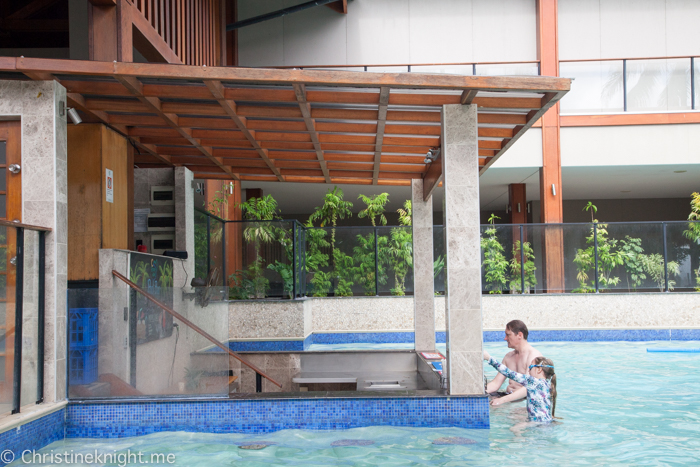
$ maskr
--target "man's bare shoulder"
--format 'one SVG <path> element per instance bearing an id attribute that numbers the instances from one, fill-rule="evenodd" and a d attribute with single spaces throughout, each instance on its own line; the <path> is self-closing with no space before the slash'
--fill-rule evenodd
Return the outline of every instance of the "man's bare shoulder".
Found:
<path id="1" fill-rule="evenodd" d="M 513 350 L 506 354 L 503 359 L 503 364 L 507 366 L 509 362 L 515 362 L 517 358 L 516 356 L 516 352 Z"/>
<path id="2" fill-rule="evenodd" d="M 534 347 L 530 346 L 530 348 L 528 352 L 528 356 L 530 360 L 535 358 L 543 356 L 543 354 L 538 350 Z"/>

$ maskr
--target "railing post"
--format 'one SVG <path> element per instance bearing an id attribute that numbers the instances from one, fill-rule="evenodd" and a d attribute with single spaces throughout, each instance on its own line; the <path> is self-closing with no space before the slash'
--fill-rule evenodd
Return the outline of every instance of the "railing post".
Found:
<path id="1" fill-rule="evenodd" d="M 24 250 L 24 228 L 16 228 L 16 269 L 15 292 L 15 334 L 14 351 L 13 386 L 12 414 L 19 413 L 21 401 L 21 381 L 22 347 L 22 330 L 23 318 L 22 314 L 23 306 L 23 268 L 24 260 L 23 256 Z"/>
<path id="2" fill-rule="evenodd" d="M 664 268 L 665 292 L 669 292 L 669 280 L 668 272 L 667 249 L 667 230 L 666 226 L 667 226 L 666 222 L 662 222 L 663 232 L 663 254 Z"/>
<path id="3" fill-rule="evenodd" d="M 599 270 L 598 261 L 598 250 L 597 227 L 597 222 L 593 222 L 594 236 L 594 262 L 595 268 L 594 272 L 595 278 L 595 292 L 599 294 L 599 279 L 598 268 Z"/>
<path id="4" fill-rule="evenodd" d="M 297 236 L 296 221 L 292 221 L 293 246 L 292 244 L 293 250 L 293 257 L 292 259 L 293 263 L 292 267 L 293 277 L 293 299 L 297 298 L 297 254 Z"/>
<path id="5" fill-rule="evenodd" d="M 42 403 L 44 398 L 44 392 L 43 388 L 44 382 L 44 357 L 45 349 L 44 345 L 45 331 L 45 237 L 45 232 L 39 230 L 38 235 L 39 242 L 38 249 L 38 339 L 37 346 L 38 350 L 37 375 L 37 404 Z M 62 357 L 67 359 L 67 355 L 63 355 Z M 61 355 L 56 357 L 61 358 Z"/>
<path id="6" fill-rule="evenodd" d="M 379 279 L 378 274 L 379 276 L 378 253 L 378 230 L 376 226 L 374 228 L 375 257 L 375 295 L 378 296 L 379 294 Z"/>
<path id="7" fill-rule="evenodd" d="M 695 72 L 694 68 L 695 57 L 691 57 L 690 60 L 691 85 L 691 109 L 694 110 L 696 109 L 695 86 Z"/>
<path id="8" fill-rule="evenodd" d="M 227 265 L 226 245 L 227 241 L 226 232 L 226 228 L 227 222 L 222 222 L 222 260 L 223 282 L 223 286 L 228 286 Z"/>
<path id="9" fill-rule="evenodd" d="M 206 216 L 207 221 L 206 230 L 207 236 L 206 234 L 207 242 L 207 276 L 206 274 L 205 279 L 207 278 L 209 273 L 211 269 L 210 260 L 211 256 L 210 249 L 210 238 L 211 232 L 210 227 L 210 221 L 211 219 L 209 215 Z"/>
<path id="10" fill-rule="evenodd" d="M 524 239 L 523 230 L 523 226 L 521 225 L 519 226 L 520 246 L 520 255 L 521 277 L 521 294 L 525 294 L 525 284 L 524 265 L 525 267 L 524 258 L 524 245 L 523 241 Z"/>

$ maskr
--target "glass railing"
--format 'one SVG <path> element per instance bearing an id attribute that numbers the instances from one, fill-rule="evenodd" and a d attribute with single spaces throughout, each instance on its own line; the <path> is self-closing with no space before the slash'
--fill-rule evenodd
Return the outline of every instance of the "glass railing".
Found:
<path id="1" fill-rule="evenodd" d="M 226 396 L 232 391 L 237 379 L 229 362 L 229 356 L 205 336 L 211 336 L 215 341 L 228 345 L 228 288 L 219 286 L 190 288 L 166 287 L 139 274 L 138 268 L 132 265 L 129 279 L 157 301 L 162 307 L 143 294 L 122 283 L 111 289 L 68 289 L 68 395 L 70 399 L 133 398 L 148 396 Z"/>
<path id="2" fill-rule="evenodd" d="M 481 225 L 482 293 L 489 294 L 691 291 L 700 286 L 700 245 L 685 234 L 690 222 L 674 222 Z M 296 221 L 226 221 L 221 224 L 223 244 L 216 243 L 217 249 L 226 258 L 220 265 L 211 254 L 214 239 L 196 237 L 205 245 L 195 247 L 195 263 L 204 265 L 199 277 L 211 276 L 213 268 L 228 271 L 216 285 L 228 286 L 231 299 L 250 299 L 394 295 L 413 295 L 412 231 L 410 226 L 306 228 Z M 434 289 L 437 296 L 445 292 L 445 246 L 442 226 L 434 226 Z M 209 222 L 210 236 L 217 234 L 212 218 Z M 207 213 L 197 213 L 205 220 L 199 224 L 206 226 Z"/>
<path id="3" fill-rule="evenodd" d="M 43 401 L 44 353 L 44 310 L 45 288 L 45 236 L 49 229 L 3 221 L 0 222 L 0 416 L 20 412 L 23 408 Z"/>
<path id="4" fill-rule="evenodd" d="M 570 91 L 561 101 L 561 114 L 640 112 L 668 112 L 692 110 L 698 110 L 698 94 L 699 66 L 697 57 L 683 57 L 679 58 L 627 59 L 590 61 L 560 61 L 560 76 L 574 79 Z"/>

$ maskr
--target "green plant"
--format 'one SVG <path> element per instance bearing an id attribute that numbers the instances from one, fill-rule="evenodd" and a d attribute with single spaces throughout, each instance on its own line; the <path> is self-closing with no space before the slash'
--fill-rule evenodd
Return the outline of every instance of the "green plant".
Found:
<path id="1" fill-rule="evenodd" d="M 329 255 L 322 251 L 331 245 L 326 238 L 327 232 L 323 229 L 313 228 L 312 220 L 309 220 L 306 225 L 307 244 L 306 259 L 305 263 L 306 267 L 306 272 L 312 275 L 311 281 L 312 289 L 312 293 L 314 297 L 326 297 L 331 287 L 330 273 L 322 271 L 321 268 L 329 266 Z"/>
<path id="2" fill-rule="evenodd" d="M 382 225 L 387 225 L 387 220 L 384 214 L 385 206 L 388 201 L 389 193 L 382 193 L 370 197 L 360 194 L 358 198 L 365 202 L 366 208 L 358 213 L 358 217 L 361 218 L 367 217 L 371 219 L 372 226 L 376 226 L 375 219 L 378 216 Z"/>
<path id="3" fill-rule="evenodd" d="M 535 286 L 537 282 L 535 274 L 536 268 L 534 261 L 534 252 L 529 242 L 523 242 L 523 248 L 524 266 L 522 269 L 522 273 L 524 277 L 525 290 L 522 291 L 521 260 L 520 241 L 516 241 L 512 248 L 512 258 L 510 262 L 510 266 L 512 278 L 510 282 L 510 289 L 512 293 L 529 293 L 531 287 Z"/>
<path id="4" fill-rule="evenodd" d="M 497 231 L 493 225 L 499 217 L 492 213 L 488 220 L 492 226 L 485 231 L 480 241 L 480 245 L 484 255 L 483 265 L 485 281 L 484 288 L 491 294 L 501 294 L 507 285 L 506 273 L 508 268 L 508 262 L 505 257 L 503 247 L 498 240 L 496 235 Z"/>
<path id="5" fill-rule="evenodd" d="M 223 219 L 228 219 L 228 199 L 235 182 L 223 182 L 220 190 L 214 192 L 214 196 L 207 207 L 209 212 Z"/>
<path id="6" fill-rule="evenodd" d="M 586 243 L 590 245 L 587 249 L 578 249 L 573 261 L 576 265 L 578 270 L 577 277 L 581 286 L 572 292 L 584 293 L 596 291 L 596 290 L 587 284 L 589 271 L 595 268 L 595 238 L 597 235 L 598 255 L 598 281 L 600 290 L 619 284 L 620 278 L 612 275 L 613 269 L 617 266 L 623 265 L 626 254 L 618 249 L 616 249 L 618 241 L 614 239 L 608 238 L 607 224 L 599 224 L 597 220 L 594 220 L 590 235 L 586 239 Z"/>
<path id="7" fill-rule="evenodd" d="M 657 254 L 651 254 L 649 255 L 641 255 L 641 262 L 644 269 L 658 286 L 660 291 L 664 292 L 665 280 L 665 272 L 663 255 Z M 668 286 L 669 290 L 673 290 L 675 286 L 676 282 L 669 277 L 679 275 L 680 271 L 680 267 L 678 263 L 674 261 L 669 261 L 666 265 L 668 272 Z"/>
<path id="8" fill-rule="evenodd" d="M 412 226 L 412 204 L 411 200 L 406 200 L 403 205 L 403 209 L 399 208 L 397 211 L 399 215 L 399 224 L 403 226 Z"/>
<path id="9" fill-rule="evenodd" d="M 413 253 L 412 246 L 412 231 L 404 227 L 398 227 L 392 229 L 387 247 L 389 262 L 394 273 L 395 286 L 391 290 L 392 295 L 402 296 L 405 295 L 405 278 L 409 270 L 412 266 Z"/>
<path id="10" fill-rule="evenodd" d="M 583 209 L 585 211 L 590 211 L 591 215 L 591 222 L 595 222 L 594 218 L 594 214 L 597 213 L 597 208 L 590 200 Z"/>
<path id="11" fill-rule="evenodd" d="M 620 252 L 623 253 L 623 264 L 626 271 L 626 276 L 628 287 L 628 291 L 634 290 L 641 285 L 646 276 L 642 260 L 644 250 L 641 246 L 642 239 L 638 238 L 633 238 L 628 235 L 625 238 L 620 240 Z"/>
<path id="12" fill-rule="evenodd" d="M 700 193 L 694 192 L 691 196 L 691 212 L 688 217 L 688 222 L 688 229 L 683 232 L 685 237 L 698 244 L 700 244 Z M 700 292 L 700 266 L 694 272 L 696 279 L 696 285 L 695 290 Z"/>
<path id="13" fill-rule="evenodd" d="M 355 263 L 353 271 L 353 279 L 359 283 L 364 289 L 366 295 L 375 295 L 376 290 L 375 275 L 375 234 L 371 233 L 366 236 L 357 235 L 357 243 L 353 250 L 353 259 Z M 386 285 L 388 278 L 385 265 L 388 264 L 388 238 L 385 236 L 377 236 L 377 248 L 379 255 L 379 260 L 376 266 L 378 271 L 378 281 L 380 285 Z"/>
<path id="14" fill-rule="evenodd" d="M 241 299 L 264 298 L 267 290 L 269 289 L 269 281 L 264 275 L 265 268 L 263 264 L 263 259 L 258 255 L 254 261 L 250 263 L 245 270 L 238 270 L 233 274 L 229 276 L 229 285 L 230 283 L 229 295 L 231 299 Z"/>
<path id="15" fill-rule="evenodd" d="M 334 267 L 332 279 L 336 280 L 335 296 L 353 296 L 352 287 L 354 283 L 352 280 L 354 272 L 354 262 L 352 257 L 344 253 L 339 249 L 337 248 L 333 250 Z"/>
<path id="16" fill-rule="evenodd" d="M 434 262 L 433 267 L 434 275 L 434 279 L 444 270 L 445 264 L 445 258 L 441 255 L 439 255 L 437 259 Z"/>

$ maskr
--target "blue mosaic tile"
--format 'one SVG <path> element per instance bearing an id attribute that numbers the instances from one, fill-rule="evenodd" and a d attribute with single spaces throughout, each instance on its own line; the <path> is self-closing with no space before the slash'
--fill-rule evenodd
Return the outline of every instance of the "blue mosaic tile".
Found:
<path id="1" fill-rule="evenodd" d="M 308 350 L 311 345 L 313 345 L 314 341 L 314 334 L 312 333 L 304 339 L 303 344 L 303 350 Z"/>
<path id="2" fill-rule="evenodd" d="M 13 429 L 7 431 L 0 434 L 0 447 L 3 451 L 8 450 L 12 451 L 15 459 L 19 459 L 24 451 L 29 450 L 37 450 L 47 445 L 64 438 L 65 419 L 66 415 L 66 409 L 62 409 L 53 413 L 32 421 Z M 7 463 L 0 460 L 0 466 L 5 466 Z"/>
<path id="3" fill-rule="evenodd" d="M 487 397 L 452 397 L 284 399 L 213 401 L 153 402 L 97 404 L 70 404 L 66 410 L 66 438 L 116 438 L 136 436 L 165 431 L 178 431 L 220 433 L 268 433 L 285 429 L 335 430 L 369 426 L 452 427 L 483 429 L 489 428 L 489 406 Z"/>
<path id="4" fill-rule="evenodd" d="M 232 351 L 237 352 L 259 351 L 261 352 L 282 351 L 297 352 L 305 350 L 304 341 L 300 340 L 288 340 L 283 341 L 229 341 L 229 347 Z"/>
<path id="5" fill-rule="evenodd" d="M 436 343 L 438 343 L 442 344 L 446 343 L 446 332 L 444 331 L 437 331 L 436 334 Z"/>
<path id="6" fill-rule="evenodd" d="M 414 343 L 414 332 L 377 332 L 375 333 L 369 332 L 367 333 L 313 333 L 313 344 L 335 344 L 358 343 Z"/>
<path id="7" fill-rule="evenodd" d="M 669 340 L 670 336 L 670 330 L 664 330 L 545 330 L 531 330 L 527 341 L 534 342 L 557 341 L 575 341 L 579 342 L 592 341 L 638 341 Z M 501 332 L 501 339 L 504 337 Z"/>
<path id="8" fill-rule="evenodd" d="M 700 340 L 700 329 L 674 329 L 670 330 L 671 340 L 676 340 L 681 341 L 690 340 L 694 341 L 696 340 Z"/>

